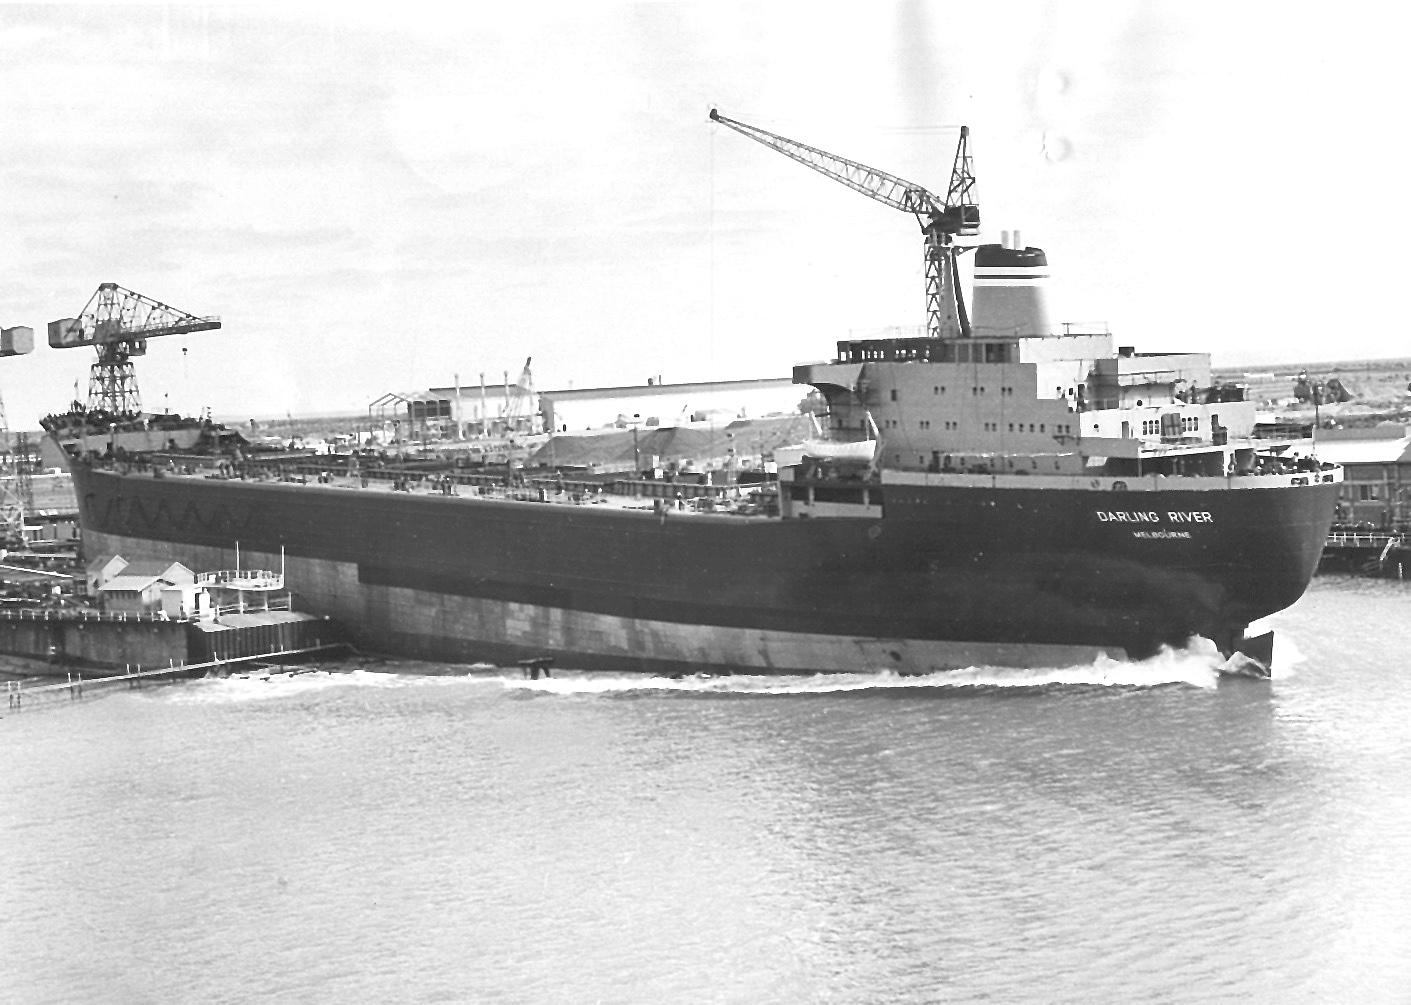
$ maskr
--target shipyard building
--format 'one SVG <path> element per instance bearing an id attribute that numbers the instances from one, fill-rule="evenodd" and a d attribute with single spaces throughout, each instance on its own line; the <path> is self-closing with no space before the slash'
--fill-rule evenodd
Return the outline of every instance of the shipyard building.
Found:
<path id="1" fill-rule="evenodd" d="M 545 431 L 561 433 L 638 424 L 647 427 L 668 427 L 797 412 L 808 391 L 788 378 L 757 379 L 669 384 L 650 379 L 646 385 L 545 391 L 540 394 L 539 409 Z"/>
<path id="2" fill-rule="evenodd" d="M 809 390 L 786 377 L 670 384 L 653 377 L 646 384 L 611 387 L 534 391 L 528 379 L 488 387 L 470 386 L 434 387 L 421 392 L 388 393 L 368 407 L 374 419 L 395 416 L 410 438 L 450 439 L 538 432 L 579 432 L 615 427 L 672 427 L 703 423 L 723 424 L 737 419 L 796 413 Z"/>
<path id="3" fill-rule="evenodd" d="M 1385 424 L 1370 428 L 1318 430 L 1315 450 L 1319 459 L 1343 465 L 1347 476 L 1340 488 L 1337 516 L 1338 523 L 1368 526 L 1380 530 L 1397 530 L 1411 528 L 1411 434 L 1403 424 Z"/>

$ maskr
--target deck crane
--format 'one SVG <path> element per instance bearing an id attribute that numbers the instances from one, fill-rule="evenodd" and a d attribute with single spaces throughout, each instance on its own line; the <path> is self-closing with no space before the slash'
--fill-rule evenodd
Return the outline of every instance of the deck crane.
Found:
<path id="1" fill-rule="evenodd" d="M 510 393 L 511 386 L 508 381 L 508 370 L 505 374 L 505 400 L 502 415 L 506 432 L 514 431 L 520 427 L 522 421 L 533 414 L 534 394 L 531 357 L 527 358 L 516 383 L 513 398 Z"/>
<path id="2" fill-rule="evenodd" d="M 943 200 L 921 186 L 889 173 L 724 116 L 712 108 L 709 119 L 729 127 L 881 203 L 914 215 L 923 233 L 926 281 L 927 335 L 933 338 L 970 336 L 971 329 L 960 290 L 958 256 L 965 248 L 955 244 L 955 238 L 979 235 L 980 216 L 974 193 L 975 180 L 968 148 L 969 127 L 961 126 L 948 192 Z"/>
<path id="3" fill-rule="evenodd" d="M 219 329 L 221 325 L 218 316 L 197 317 L 112 283 L 102 283 L 77 317 L 53 321 L 47 326 L 50 347 L 62 348 L 94 345 L 98 359 L 91 365 L 88 404 L 89 411 L 103 410 L 114 416 L 138 416 L 142 410 L 131 357 L 146 354 L 147 340 L 154 337 Z"/>
<path id="4" fill-rule="evenodd" d="M 27 444 L 22 435 L 18 444 L 12 444 L 2 396 L 0 398 L 0 543 L 8 545 L 22 543 L 24 539 L 24 515 L 27 507 L 33 508 L 27 466 L 29 462 Z M 33 347 L 33 329 L 23 326 L 0 329 L 0 358 L 29 354 Z"/>

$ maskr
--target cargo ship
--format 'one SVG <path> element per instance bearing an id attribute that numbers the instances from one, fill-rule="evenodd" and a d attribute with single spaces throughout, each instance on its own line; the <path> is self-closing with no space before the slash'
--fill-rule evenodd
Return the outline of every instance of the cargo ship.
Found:
<path id="1" fill-rule="evenodd" d="M 1041 249 L 1000 244 L 976 248 L 973 326 L 966 338 L 901 337 L 840 342 L 832 361 L 796 366 L 794 379 L 821 392 L 829 438 L 802 444 L 760 506 L 725 507 L 561 491 L 456 492 L 361 477 L 341 461 L 316 476 L 287 481 L 214 455 L 177 466 L 69 448 L 86 552 L 169 558 L 219 567 L 236 546 L 256 563 L 286 557 L 287 576 L 307 608 L 343 622 L 365 650 L 433 660 L 505 664 L 546 656 L 562 667 L 675 674 L 696 672 L 805 673 L 878 669 L 917 674 L 976 665 L 1067 666 L 1099 657 L 1139 658 L 1203 635 L 1228 656 L 1243 648 L 1249 623 L 1294 604 L 1311 580 L 1332 518 L 1341 469 L 1254 435 L 1255 408 L 1238 387 L 1211 383 L 1208 355 L 1135 353 L 1104 331 L 1048 330 L 1044 300 L 1048 261 Z"/>
<path id="2" fill-rule="evenodd" d="M 804 674 L 876 670 L 921 674 L 979 665 L 1051 667 L 1142 657 L 1204 636 L 1227 658 L 1242 652 L 1269 666 L 1271 640 L 1246 638 L 1250 623 L 1294 604 L 1315 572 L 1343 474 L 1300 444 L 1256 438 L 1254 406 L 1241 387 L 1214 382 L 1207 353 L 1136 353 L 1103 328 L 1051 324 L 1046 303 L 1048 256 L 1015 235 L 973 247 L 973 294 L 967 311 L 952 244 L 928 232 L 928 301 L 942 321 L 923 334 L 837 342 L 832 360 L 795 366 L 794 381 L 817 391 L 822 436 L 778 457 L 778 481 L 756 488 L 752 504 L 642 497 L 643 484 L 629 480 L 624 495 L 577 490 L 551 478 L 539 485 L 478 486 L 463 477 L 376 479 L 344 459 L 295 478 L 224 456 L 173 463 L 69 447 L 86 552 L 167 558 L 219 568 L 237 545 L 251 562 L 273 562 L 280 554 L 303 607 L 342 622 L 362 650 L 451 663 L 543 661 L 587 671 Z M 951 221 L 950 234 L 974 231 L 979 216 L 963 205 L 929 219 Z"/>

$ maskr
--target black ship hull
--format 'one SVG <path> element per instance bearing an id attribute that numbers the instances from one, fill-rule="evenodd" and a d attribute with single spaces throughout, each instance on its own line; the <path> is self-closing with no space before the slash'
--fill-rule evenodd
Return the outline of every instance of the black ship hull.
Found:
<path id="1" fill-rule="evenodd" d="M 797 673 L 883 669 L 915 674 L 974 665 L 1067 666 L 1099 655 L 1138 657 L 1204 635 L 1230 653 L 1250 622 L 1294 604 L 1316 568 L 1333 509 L 1336 484 L 1298 485 L 1297 479 L 1171 480 L 1180 487 L 1121 492 L 997 479 L 985 487 L 933 478 L 886 486 L 885 516 L 787 519 L 579 506 L 324 486 L 120 472 L 79 462 L 74 473 L 87 554 L 164 555 L 202 566 L 228 565 L 237 545 L 250 562 L 287 562 L 290 583 L 306 608 L 341 620 L 363 649 L 430 660 L 500 663 L 548 655 L 559 666 L 616 671 Z"/>

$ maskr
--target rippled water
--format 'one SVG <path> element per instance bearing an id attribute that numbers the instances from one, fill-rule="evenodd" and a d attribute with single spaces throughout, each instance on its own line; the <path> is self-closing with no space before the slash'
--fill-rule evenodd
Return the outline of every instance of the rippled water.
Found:
<path id="1" fill-rule="evenodd" d="M 110 1001 L 911 1002 L 954 1001 L 1411 1001 L 1411 584 L 1322 578 L 1296 608 L 1274 619 L 1284 673 L 1272 683 L 1217 680 L 1200 654 L 1046 671 L 983 670 L 918 680 L 875 677 L 670 681 L 604 677 L 527 682 L 513 677 L 429 677 L 363 672 L 193 682 L 29 707 L 0 719 L 5 785 L 0 822 L 5 867 L 0 909 L 0 999 L 24 1002 Z"/>

